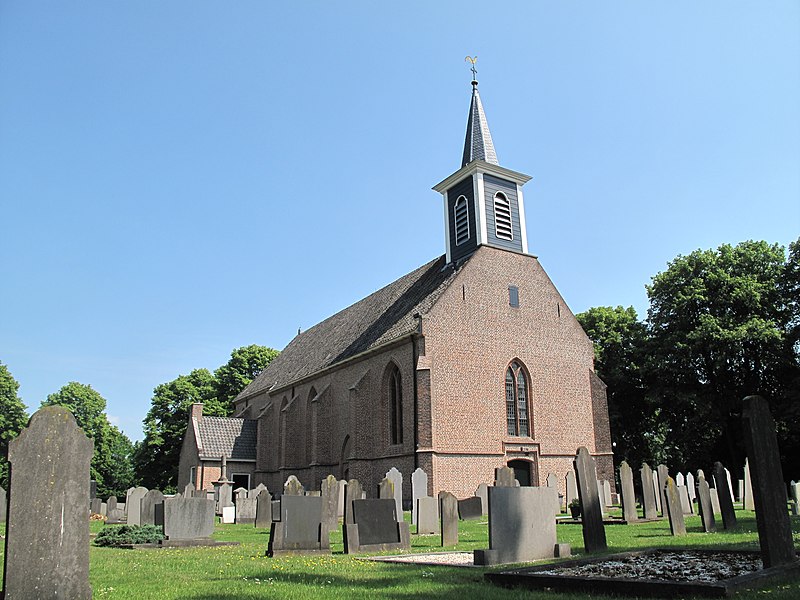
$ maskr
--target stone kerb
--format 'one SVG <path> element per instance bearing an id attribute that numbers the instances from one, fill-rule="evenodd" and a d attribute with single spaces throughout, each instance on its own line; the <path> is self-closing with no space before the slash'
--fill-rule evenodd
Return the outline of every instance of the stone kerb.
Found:
<path id="1" fill-rule="evenodd" d="M 94 450 L 93 443 L 77 425 L 73 416 L 65 407 L 47 406 L 34 413 L 25 429 L 9 443 L 8 458 L 11 467 L 7 517 L 4 581 L 5 600 L 44 598 L 90 599 L 92 595 L 89 579 L 89 495 L 90 463 Z"/>
<path id="2" fill-rule="evenodd" d="M 597 492 L 597 483 L 595 462 L 586 447 L 579 447 L 574 462 L 579 497 L 581 505 L 583 538 L 586 551 L 590 553 L 607 549 L 606 539 L 599 498 Z"/>

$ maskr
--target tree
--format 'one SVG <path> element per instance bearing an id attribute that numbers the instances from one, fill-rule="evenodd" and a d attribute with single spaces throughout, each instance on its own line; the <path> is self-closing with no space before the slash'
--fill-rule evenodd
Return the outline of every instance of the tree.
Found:
<path id="1" fill-rule="evenodd" d="M 232 351 L 230 360 L 224 365 L 218 368 L 214 373 L 217 389 L 217 398 L 221 401 L 227 402 L 232 408 L 232 400 L 262 371 L 266 368 L 279 352 L 271 348 L 254 344 L 238 348 Z"/>
<path id="2" fill-rule="evenodd" d="M 0 363 L 0 484 L 4 489 L 8 489 L 8 466 L 7 459 L 9 442 L 27 425 L 28 419 L 25 406 L 18 395 L 19 384 L 10 373 L 6 365 Z"/>
<path id="3" fill-rule="evenodd" d="M 61 388 L 58 392 L 48 395 L 42 406 L 58 405 L 69 409 L 74 416 L 78 425 L 94 443 L 94 452 L 90 467 L 91 477 L 97 481 L 97 491 L 99 496 L 124 495 L 126 489 L 133 483 L 131 461 L 132 444 L 128 438 L 117 428 L 109 423 L 106 413 L 106 400 L 90 386 L 76 382 L 70 382 Z"/>

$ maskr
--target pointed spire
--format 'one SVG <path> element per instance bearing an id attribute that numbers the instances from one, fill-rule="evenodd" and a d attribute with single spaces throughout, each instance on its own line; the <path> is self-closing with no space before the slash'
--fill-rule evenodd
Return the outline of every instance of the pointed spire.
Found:
<path id="1" fill-rule="evenodd" d="M 462 167 L 477 159 L 499 166 L 488 124 L 478 91 L 478 82 L 474 78 L 472 82 L 472 96 L 467 127 L 462 163 Z"/>

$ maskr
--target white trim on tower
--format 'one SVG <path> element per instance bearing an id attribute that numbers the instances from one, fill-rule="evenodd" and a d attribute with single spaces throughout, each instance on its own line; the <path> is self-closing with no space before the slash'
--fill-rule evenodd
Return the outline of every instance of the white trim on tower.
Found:
<path id="1" fill-rule="evenodd" d="M 473 177 L 477 180 L 475 188 L 477 199 L 477 205 L 476 209 L 479 209 L 478 215 L 476 215 L 476 231 L 478 231 L 478 224 L 480 224 L 480 233 L 478 236 L 478 245 L 488 243 L 488 241 L 486 206 L 484 194 L 484 181 L 482 172 L 477 172 Z"/>
<path id="2" fill-rule="evenodd" d="M 518 208 L 520 223 L 520 229 L 522 248 L 522 253 L 528 254 L 528 244 L 526 226 L 526 222 L 522 186 L 518 182 L 516 185 Z"/>
<path id="3" fill-rule="evenodd" d="M 446 261 L 448 265 L 451 261 L 450 236 L 449 228 L 450 228 L 449 208 L 448 203 L 448 191 L 442 192 L 444 204 L 444 215 L 445 237 Z"/>

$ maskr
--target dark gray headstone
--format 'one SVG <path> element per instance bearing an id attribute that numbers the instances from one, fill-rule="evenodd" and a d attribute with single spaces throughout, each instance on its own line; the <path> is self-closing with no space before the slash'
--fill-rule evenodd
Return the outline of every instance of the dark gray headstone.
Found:
<path id="1" fill-rule="evenodd" d="M 728 483 L 726 470 L 720 462 L 715 462 L 713 470 L 716 491 L 722 517 L 723 529 L 730 529 L 735 527 L 737 522 L 733 504 L 733 500 Z"/>
<path id="2" fill-rule="evenodd" d="M 299 481 L 296 476 L 290 475 L 284 485 L 283 495 L 292 495 L 301 496 L 305 494 L 305 489 Z"/>
<path id="3" fill-rule="evenodd" d="M 623 461 L 620 463 L 619 472 L 622 496 L 623 516 L 624 520 L 629 523 L 638 521 L 638 514 L 636 506 L 636 501 L 634 488 L 633 473 L 627 462 Z"/>
<path id="4" fill-rule="evenodd" d="M 155 505 L 164 502 L 164 495 L 158 490 L 151 490 L 141 499 L 140 510 L 140 525 L 155 525 Z"/>
<path id="5" fill-rule="evenodd" d="M 441 539 L 443 547 L 455 546 L 458 542 L 458 503 L 456 497 L 452 494 L 448 492 L 440 492 L 439 495 L 441 526 Z"/>
<path id="6" fill-rule="evenodd" d="M 744 399 L 744 407 L 742 418 L 745 443 L 748 457 L 752 459 L 750 466 L 755 512 L 762 558 L 765 568 L 791 563 L 795 561 L 795 554 L 790 520 L 787 511 L 775 425 L 766 400 L 759 396 L 749 396 Z"/>
<path id="7" fill-rule="evenodd" d="M 514 487 L 516 482 L 514 470 L 511 467 L 506 466 L 495 469 L 495 480 L 494 485 L 497 487 Z"/>
<path id="8" fill-rule="evenodd" d="M 102 500 L 99 498 L 95 497 L 90 499 L 90 514 L 101 514 L 101 508 Z"/>
<path id="9" fill-rule="evenodd" d="M 482 502 L 479 497 L 473 496 L 473 497 L 461 500 L 458 500 L 458 506 L 459 516 L 461 520 L 474 519 L 478 519 L 482 517 Z"/>
<path id="10" fill-rule="evenodd" d="M 255 528 L 266 528 L 271 526 L 272 520 L 272 497 L 268 490 L 265 489 L 260 492 L 256 498 L 256 509 Z"/>
<path id="11" fill-rule="evenodd" d="M 354 502 L 354 520 L 358 526 L 361 545 L 386 544 L 400 543 L 398 527 L 396 509 L 393 498 L 378 499 L 358 500 Z"/>
<path id="12" fill-rule="evenodd" d="M 334 475 L 330 474 L 326 478 L 322 480 L 320 488 L 321 494 L 323 511 L 322 518 L 328 525 L 328 530 L 335 530 L 338 525 L 337 509 L 339 492 L 339 487 L 338 482 Z"/>
<path id="13" fill-rule="evenodd" d="M 213 499 L 186 497 L 176 497 L 172 498 L 165 498 L 163 502 L 155 506 L 155 524 L 161 526 L 164 535 L 169 541 L 180 540 L 209 539 L 214 530 L 215 508 Z"/>
<path id="14" fill-rule="evenodd" d="M 90 480 L 89 497 L 91 501 L 97 497 L 97 481 L 95 480 Z"/>
<path id="15" fill-rule="evenodd" d="M 685 521 L 677 486 L 672 478 L 668 476 L 666 480 L 665 491 L 665 504 L 667 508 L 667 513 L 669 520 L 671 532 L 673 536 L 679 536 L 686 535 Z"/>
<path id="16" fill-rule="evenodd" d="M 90 599 L 92 595 L 89 579 L 89 498 L 90 463 L 94 450 L 93 443 L 77 425 L 72 413 L 60 406 L 49 406 L 40 409 L 32 416 L 27 427 L 8 445 L 8 459 L 10 466 L 10 493 L 8 498 L 4 582 L 5 600 L 44 598 Z"/>
<path id="17" fill-rule="evenodd" d="M 711 499 L 710 488 L 702 472 L 698 472 L 698 505 L 702 524 L 704 532 L 714 532 L 716 529 L 713 506 Z"/>
<path id="18" fill-rule="evenodd" d="M 403 476 L 397 468 L 393 467 L 384 475 L 392 481 L 398 521 L 403 521 L 402 499 L 403 491 Z"/>
<path id="19" fill-rule="evenodd" d="M 669 476 L 668 466 L 661 464 L 657 468 L 658 489 L 662 516 L 667 516 L 666 497 L 666 483 Z"/>
<path id="20" fill-rule="evenodd" d="M 477 487 L 474 495 L 481 498 L 482 506 L 482 515 L 484 516 L 488 515 L 488 484 L 482 483 Z"/>
<path id="21" fill-rule="evenodd" d="M 135 488 L 128 493 L 126 502 L 127 518 L 127 525 L 141 525 L 141 501 L 148 492 L 147 488 L 139 486 Z"/>
<path id="22" fill-rule="evenodd" d="M 418 517 L 416 534 L 435 534 L 439 526 L 438 509 L 439 503 L 437 498 L 425 496 L 417 499 L 417 513 Z"/>
<path id="23" fill-rule="evenodd" d="M 6 490 L 0 486 L 0 523 L 5 524 L 6 515 L 7 511 L 7 497 Z"/>
<path id="24" fill-rule="evenodd" d="M 329 538 L 329 531 L 326 523 L 322 523 L 322 496 L 283 495 L 280 500 L 280 520 L 271 523 L 268 556 L 286 553 L 330 553 Z"/>
<path id="25" fill-rule="evenodd" d="M 647 463 L 643 463 L 640 473 L 643 491 L 643 497 L 644 519 L 654 519 L 658 516 L 654 489 L 652 484 L 653 480 L 653 474 L 652 470 Z"/>
<path id="26" fill-rule="evenodd" d="M 557 492 L 555 488 L 545 487 L 493 487 L 489 492 L 489 550 L 474 550 L 474 564 L 479 565 L 490 565 L 526 562 L 544 558 L 553 558 L 556 544 L 556 523 L 553 517 L 552 508 Z"/>
<path id="27" fill-rule="evenodd" d="M 412 498 L 412 524 L 417 525 L 417 499 L 428 496 L 428 477 L 424 470 L 418 468 L 411 474 Z"/>
<path id="28" fill-rule="evenodd" d="M 743 509 L 754 511 L 755 507 L 753 496 L 752 482 L 749 464 L 749 460 L 746 457 L 744 469 Z"/>
<path id="29" fill-rule="evenodd" d="M 236 500 L 236 508 L 235 523 L 240 524 L 246 524 L 253 525 L 255 524 L 257 508 L 257 502 L 256 498 L 241 497 Z"/>
<path id="30" fill-rule="evenodd" d="M 347 486 L 345 490 L 345 523 L 354 523 L 352 512 L 352 501 L 362 498 L 363 489 L 359 481 L 355 479 L 352 479 L 347 482 Z"/>
<path id="31" fill-rule="evenodd" d="M 587 448 L 579 447 L 574 463 L 579 497 L 581 503 L 582 525 L 584 544 L 587 553 L 605 550 L 607 545 L 600 504 L 597 492 L 597 481 L 595 463 Z"/>

